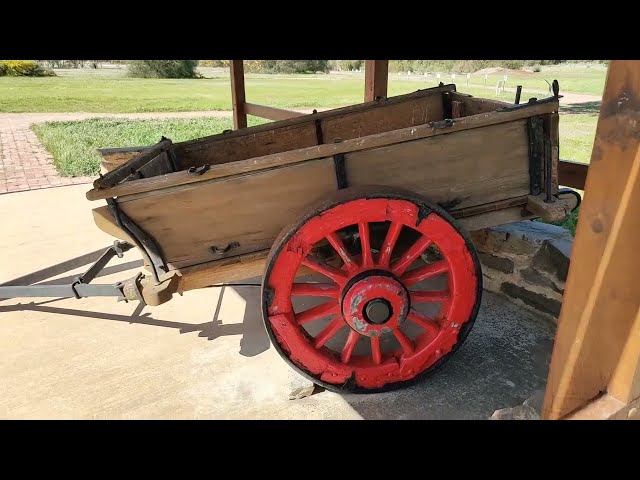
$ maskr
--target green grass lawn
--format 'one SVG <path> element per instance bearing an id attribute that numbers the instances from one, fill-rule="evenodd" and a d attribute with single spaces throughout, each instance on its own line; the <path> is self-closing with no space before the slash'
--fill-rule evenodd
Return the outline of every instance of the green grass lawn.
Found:
<path id="1" fill-rule="evenodd" d="M 210 118 L 130 121 L 119 119 L 107 119 L 102 118 L 82 121 L 53 122 L 34 124 L 32 128 L 44 146 L 53 155 L 55 167 L 62 176 L 85 176 L 98 175 L 100 156 L 96 150 L 100 148 L 113 147 L 128 147 L 155 144 L 163 135 L 177 142 L 214 134 L 233 127 L 232 120 L 228 118 Z M 254 125 L 265 122 L 251 117 L 249 124 Z"/>
<path id="2" fill-rule="evenodd" d="M 127 78 L 121 69 L 93 70 L 61 71 L 57 77 L 32 78 L 28 77 L 0 77 L 0 112 L 94 112 L 109 113 L 226 110 L 231 109 L 229 72 L 214 69 L 205 79 L 141 79 Z M 342 106 L 361 102 L 363 98 L 363 74 L 299 75 L 265 75 L 249 74 L 246 78 L 246 92 L 248 101 L 282 108 Z M 532 91 L 548 89 L 544 79 L 559 79 L 562 91 L 584 93 L 601 94 L 606 70 L 600 66 L 590 68 L 565 66 L 560 67 L 544 67 L 541 73 L 514 73 L 506 83 L 512 89 L 518 84 L 524 85 L 523 102 L 530 96 L 542 96 Z M 457 83 L 458 90 L 477 96 L 513 101 L 514 93 L 509 91 L 495 96 L 495 83 L 502 75 L 489 75 L 488 88 L 484 88 L 484 75 L 473 75 L 467 88 L 465 78 L 459 75 L 453 81 L 450 75 L 443 75 L 441 79 L 444 83 Z M 439 81 L 432 76 L 425 78 L 417 75 L 400 77 L 391 75 L 388 95 L 393 96 L 435 86 Z"/>
<path id="3" fill-rule="evenodd" d="M 523 86 L 523 90 L 534 90 L 547 91 L 548 85 L 546 81 L 550 83 L 556 78 L 559 82 L 561 94 L 566 92 L 587 94 L 601 96 L 603 92 L 607 66 L 601 65 L 591 65 L 587 66 L 578 64 L 568 64 L 555 66 L 542 66 L 540 72 L 521 72 L 508 74 L 507 87 Z M 489 74 L 486 84 L 495 88 L 497 81 L 503 79 L 503 74 Z M 472 75 L 469 86 L 484 84 L 484 75 Z"/>
<path id="4" fill-rule="evenodd" d="M 177 80 L 155 79 L 135 79 L 115 77 L 79 77 L 34 78 L 20 77 L 0 77 L 0 112 L 89 112 L 112 113 L 219 110 L 231 110 L 230 85 L 227 78 Z M 341 106 L 363 102 L 363 78 L 325 76 L 293 76 L 286 78 L 248 78 L 246 84 L 247 101 L 282 108 L 307 108 Z M 399 81 L 389 83 L 389 96 L 397 95 L 435 86 L 435 82 Z M 513 100 L 513 93 L 506 92 L 496 97 L 495 92 L 481 88 L 470 88 L 460 87 L 459 90 L 473 95 Z"/>

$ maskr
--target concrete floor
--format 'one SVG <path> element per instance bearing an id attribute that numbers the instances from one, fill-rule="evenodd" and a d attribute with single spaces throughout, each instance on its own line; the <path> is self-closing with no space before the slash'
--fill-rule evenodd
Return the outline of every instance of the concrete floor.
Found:
<path id="1" fill-rule="evenodd" d="M 497 296 L 485 292 L 482 308 L 467 342 L 442 370 L 412 387 L 398 392 L 372 395 L 339 395 L 325 391 L 300 400 L 289 401 L 291 371 L 269 344 L 258 308 L 259 289 L 247 287 L 194 290 L 161 306 L 141 308 L 133 303 L 118 303 L 113 298 L 69 299 L 21 299 L 0 301 L 0 419 L 197 419 L 487 419 L 496 409 L 519 405 L 536 390 L 544 387 L 555 326 Z M 101 202 L 85 201 L 88 184 L 0 195 L 0 218 L 4 228 L 0 240 L 0 284 L 106 247 L 114 240 L 94 226 L 90 210 Z M 96 282 L 109 283 L 133 276 L 141 265 L 139 254 L 134 250 L 115 262 Z M 84 271 L 85 265 L 51 277 L 51 271 L 32 275 L 30 281 L 51 281 Z"/>

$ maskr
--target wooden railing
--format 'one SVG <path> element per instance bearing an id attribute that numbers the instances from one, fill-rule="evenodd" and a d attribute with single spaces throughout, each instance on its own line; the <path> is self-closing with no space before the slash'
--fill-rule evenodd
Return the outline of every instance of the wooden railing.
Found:
<path id="1" fill-rule="evenodd" d="M 581 190 L 584 190 L 589 166 L 590 165 L 566 160 L 560 160 L 558 168 L 559 184 L 565 186 Z"/>
<path id="2" fill-rule="evenodd" d="M 247 115 L 252 115 L 258 117 L 276 121 L 292 118 L 303 115 L 299 112 L 246 102 L 243 60 L 230 60 L 232 98 L 235 129 L 247 127 Z M 365 84 L 364 101 L 373 101 L 377 96 L 387 96 L 388 61 L 384 60 L 366 60 L 365 65 Z M 588 169 L 588 165 L 562 159 L 559 163 L 559 184 L 565 186 L 583 190 L 585 183 Z"/>

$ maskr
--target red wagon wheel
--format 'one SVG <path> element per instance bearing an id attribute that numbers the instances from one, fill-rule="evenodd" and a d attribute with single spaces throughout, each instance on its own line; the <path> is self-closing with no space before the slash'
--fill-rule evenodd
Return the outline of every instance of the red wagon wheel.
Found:
<path id="1" fill-rule="evenodd" d="M 270 251 L 262 284 L 263 316 L 267 331 L 276 349 L 293 367 L 316 383 L 334 391 L 371 392 L 398 388 L 433 370 L 453 354 L 469 333 L 478 311 L 482 291 L 480 266 L 475 249 L 456 226 L 454 220 L 440 208 L 414 194 L 384 187 L 361 187 L 342 190 L 333 198 L 312 209 L 297 222 L 283 230 Z M 321 302 L 314 306 L 307 305 L 310 296 Z M 319 277 L 308 279 L 309 271 Z"/>

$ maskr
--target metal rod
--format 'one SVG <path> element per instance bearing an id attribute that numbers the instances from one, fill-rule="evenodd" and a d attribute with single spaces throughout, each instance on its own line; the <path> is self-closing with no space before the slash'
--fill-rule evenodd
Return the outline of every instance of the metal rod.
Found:
<path id="1" fill-rule="evenodd" d="M 0 286 L 0 298 L 4 299 L 22 297 L 34 297 L 75 298 L 101 296 L 112 296 L 123 297 L 123 283 L 90 285 L 89 284 L 109 262 L 116 255 L 121 257 L 123 253 L 134 247 L 127 242 L 115 241 L 113 245 L 104 251 L 102 255 L 80 276 L 72 283 L 64 285 L 20 285 Z"/>
<path id="2" fill-rule="evenodd" d="M 520 102 L 522 89 L 522 85 L 518 85 L 516 88 L 516 94 L 514 104 L 519 104 Z"/>
<path id="3" fill-rule="evenodd" d="M 117 243 L 105 250 L 101 256 L 87 269 L 85 273 L 78 277 L 78 281 L 88 284 L 97 276 L 113 257 L 127 251 L 134 246 L 126 242 L 117 242 Z"/>
<path id="4" fill-rule="evenodd" d="M 545 137 L 545 185 L 546 195 L 545 202 L 550 203 L 553 201 L 552 196 L 552 163 L 553 165 L 551 150 L 551 142 L 549 138 Z"/>

